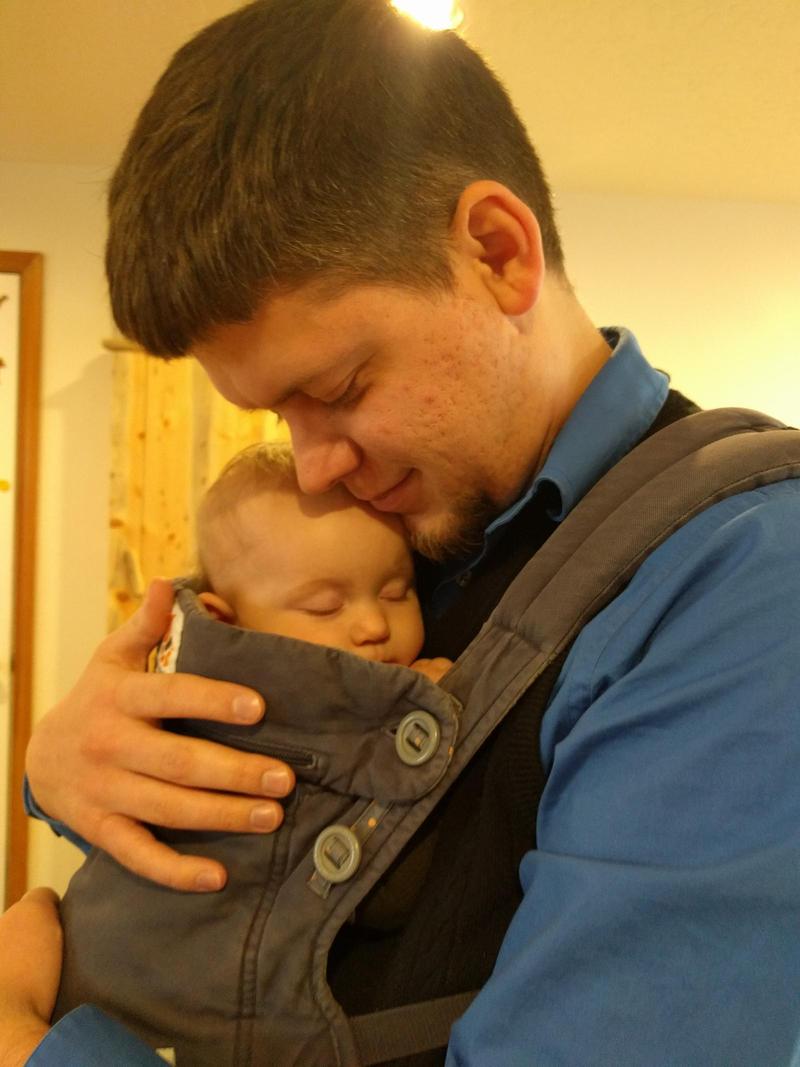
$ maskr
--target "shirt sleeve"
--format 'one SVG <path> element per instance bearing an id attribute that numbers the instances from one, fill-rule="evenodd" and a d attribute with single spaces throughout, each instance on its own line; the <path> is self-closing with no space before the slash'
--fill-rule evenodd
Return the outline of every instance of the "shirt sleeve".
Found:
<path id="1" fill-rule="evenodd" d="M 65 1067 L 70 1064 L 85 1067 L 107 1067 L 111 1064 L 123 1064 L 127 1067 L 164 1067 L 165 1060 L 123 1026 L 93 1006 L 84 1005 L 67 1014 L 53 1026 L 28 1059 L 25 1067 Z"/>
<path id="2" fill-rule="evenodd" d="M 87 855 L 92 846 L 65 824 L 48 816 L 38 805 L 33 795 L 27 775 L 25 775 L 23 781 L 23 797 L 24 809 L 28 815 L 46 822 L 57 836 L 63 836 Z"/>
<path id="3" fill-rule="evenodd" d="M 542 753 L 549 776 L 537 819 L 537 847 L 521 863 L 523 900 L 506 936 L 492 977 L 452 1032 L 447 1067 L 485 1064 L 680 1067 L 749 1067 L 793 1064 L 800 1047 L 800 765 L 800 481 L 730 497 L 693 520 L 648 558 L 626 591 L 586 627 L 571 651 L 542 725 Z"/>

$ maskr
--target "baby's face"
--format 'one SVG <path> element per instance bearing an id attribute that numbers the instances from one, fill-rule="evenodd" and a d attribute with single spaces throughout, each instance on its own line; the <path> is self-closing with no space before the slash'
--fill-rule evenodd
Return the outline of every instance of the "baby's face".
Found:
<path id="1" fill-rule="evenodd" d="M 217 573 L 211 576 L 217 593 L 231 605 L 236 625 L 335 647 L 377 661 L 409 665 L 416 657 L 423 642 L 421 611 L 414 587 L 413 563 L 401 523 L 393 516 L 380 515 L 355 502 L 342 488 L 319 497 L 304 497 L 288 490 L 268 491 L 244 500 L 224 520 L 224 536 L 217 540 L 224 548 Z"/>

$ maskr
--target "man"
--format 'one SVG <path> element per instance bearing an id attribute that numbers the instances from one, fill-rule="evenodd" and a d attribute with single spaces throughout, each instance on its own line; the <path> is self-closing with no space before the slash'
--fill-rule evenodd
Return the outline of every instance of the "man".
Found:
<path id="1" fill-rule="evenodd" d="M 496 78 L 455 34 L 426 34 L 378 0 L 264 0 L 220 20 L 178 53 L 142 113 L 111 187 L 108 270 L 116 322 L 154 354 L 197 356 L 220 392 L 243 407 L 271 407 L 290 425 L 301 489 L 316 494 L 338 483 L 379 510 L 399 514 L 423 557 L 430 655 L 459 656 L 523 564 L 599 478 L 648 433 L 694 410 L 646 362 L 627 330 L 595 330 L 568 283 L 546 182 L 522 127 Z M 522 713 L 504 724 L 436 816 L 432 861 L 416 885 L 415 914 L 403 918 L 391 967 L 377 966 L 366 937 L 343 947 L 331 976 L 336 994 L 353 1013 L 442 993 L 448 970 L 484 989 L 452 1033 L 448 1064 L 789 1064 L 798 1037 L 800 801 L 796 606 L 800 587 L 795 545 L 800 506 L 797 480 L 730 497 L 689 522 L 647 560 L 628 587 L 577 637 L 554 688 L 539 734 Z M 75 690 L 42 723 L 31 742 L 28 777 L 41 810 L 145 877 L 193 892 L 221 889 L 226 871 L 204 858 L 175 855 L 142 825 L 268 832 L 278 827 L 292 772 L 271 760 L 160 732 L 160 719 L 177 715 L 253 723 L 264 712 L 260 699 L 237 687 L 185 676 L 159 677 L 140 673 L 170 613 L 169 587 L 157 582 L 138 616 L 101 646 Z M 525 775 L 539 757 L 548 779 L 538 807 Z M 437 945 L 421 975 L 418 948 L 431 935 Z"/>

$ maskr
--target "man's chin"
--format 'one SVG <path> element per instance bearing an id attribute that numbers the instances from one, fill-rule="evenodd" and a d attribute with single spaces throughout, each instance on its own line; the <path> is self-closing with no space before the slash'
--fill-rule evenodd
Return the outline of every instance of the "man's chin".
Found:
<path id="1" fill-rule="evenodd" d="M 413 550 L 435 563 L 443 563 L 449 560 L 470 557 L 482 548 L 485 529 L 498 512 L 497 506 L 485 495 L 461 499 L 456 507 L 432 515 L 425 513 L 405 515 L 403 521 Z"/>

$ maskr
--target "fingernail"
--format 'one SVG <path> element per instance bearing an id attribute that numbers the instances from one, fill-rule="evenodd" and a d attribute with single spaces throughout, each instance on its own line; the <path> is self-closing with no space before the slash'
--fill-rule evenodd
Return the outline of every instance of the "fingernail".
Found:
<path id="1" fill-rule="evenodd" d="M 232 708 L 235 718 L 239 721 L 245 723 L 252 723 L 259 720 L 263 712 L 263 706 L 259 697 L 255 694 L 240 694 L 235 697 L 232 704 Z"/>
<path id="2" fill-rule="evenodd" d="M 219 872 L 211 870 L 204 870 L 199 873 L 195 880 L 195 885 L 197 889 L 204 891 L 219 891 L 223 886 L 224 880 Z"/>
<path id="3" fill-rule="evenodd" d="M 270 830 L 276 826 L 277 821 L 275 809 L 273 805 L 263 805 L 252 809 L 250 816 L 250 823 L 255 829 Z"/>
<path id="4" fill-rule="evenodd" d="M 261 781 L 262 791 L 267 794 L 272 795 L 282 796 L 288 793 L 291 787 L 291 778 L 288 772 L 283 769 L 273 769 L 265 772 L 262 777 Z"/>

